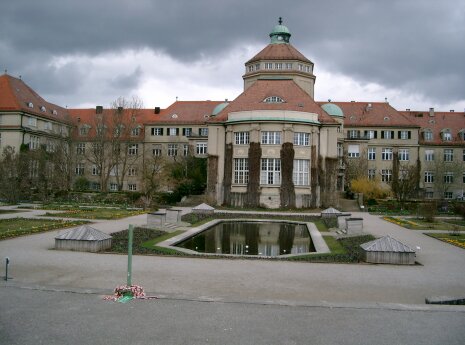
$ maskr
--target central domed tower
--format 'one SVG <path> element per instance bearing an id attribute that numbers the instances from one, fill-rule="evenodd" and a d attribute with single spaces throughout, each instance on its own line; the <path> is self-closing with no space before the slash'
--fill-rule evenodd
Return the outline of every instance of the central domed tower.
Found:
<path id="1" fill-rule="evenodd" d="M 270 34 L 271 42 L 261 51 L 245 64 L 246 71 L 243 76 L 244 82 L 244 90 L 251 86 L 257 80 L 270 79 L 293 80 L 307 93 L 314 99 L 314 89 L 315 77 L 313 73 L 314 64 L 290 44 L 290 40 L 291 34 L 288 28 L 282 24 L 282 19 L 280 18 L 277 26 L 275 26 Z"/>

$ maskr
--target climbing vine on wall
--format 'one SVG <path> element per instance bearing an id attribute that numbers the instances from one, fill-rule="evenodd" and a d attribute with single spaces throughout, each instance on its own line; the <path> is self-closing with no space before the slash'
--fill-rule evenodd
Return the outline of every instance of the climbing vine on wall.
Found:
<path id="1" fill-rule="evenodd" d="M 231 200 L 231 193 L 232 173 L 233 147 L 232 143 L 228 143 L 230 144 L 226 144 L 225 151 L 224 175 L 224 203 L 228 205 L 230 204 Z"/>
<path id="2" fill-rule="evenodd" d="M 294 150 L 292 143 L 287 142 L 283 144 L 281 150 L 280 154 L 281 160 L 281 179 L 280 200 L 282 208 L 295 208 L 295 187 L 293 181 L 293 172 Z"/>
<path id="3" fill-rule="evenodd" d="M 251 207 L 258 207 L 260 203 L 260 193 L 259 189 L 260 179 L 260 165 L 262 152 L 260 143 L 251 142 L 249 148 L 248 156 L 249 172 L 249 181 L 247 185 L 247 190 L 246 205 L 244 206 Z"/>

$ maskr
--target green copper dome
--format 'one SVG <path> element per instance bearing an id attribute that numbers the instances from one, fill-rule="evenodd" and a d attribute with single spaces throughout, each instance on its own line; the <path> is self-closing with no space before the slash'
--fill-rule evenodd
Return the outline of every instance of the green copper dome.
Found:
<path id="1" fill-rule="evenodd" d="M 331 116 L 343 117 L 344 115 L 342 110 L 340 107 L 333 103 L 327 103 L 323 105 L 322 106 L 323 110 L 329 114 Z"/>
<path id="2" fill-rule="evenodd" d="M 286 26 L 282 25 L 282 19 L 280 16 L 278 24 L 279 22 L 279 24 L 275 26 L 270 34 L 271 42 L 273 44 L 289 43 L 290 38 L 291 34 L 289 30 Z"/>
<path id="3" fill-rule="evenodd" d="M 230 104 L 227 102 L 223 102 L 225 103 L 221 103 L 216 106 L 213 110 L 211 115 L 214 116 L 215 116 L 220 113 L 223 109 L 227 107 Z"/>

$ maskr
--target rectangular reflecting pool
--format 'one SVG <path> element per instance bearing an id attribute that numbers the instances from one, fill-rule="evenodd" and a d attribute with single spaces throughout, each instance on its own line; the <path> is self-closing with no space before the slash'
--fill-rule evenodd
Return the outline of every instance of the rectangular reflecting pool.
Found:
<path id="1" fill-rule="evenodd" d="M 307 225 L 302 223 L 274 222 L 270 221 L 264 222 L 240 221 L 223 221 L 175 245 L 176 247 L 180 247 L 202 253 L 241 255 L 274 256 L 315 252 L 314 246 Z"/>

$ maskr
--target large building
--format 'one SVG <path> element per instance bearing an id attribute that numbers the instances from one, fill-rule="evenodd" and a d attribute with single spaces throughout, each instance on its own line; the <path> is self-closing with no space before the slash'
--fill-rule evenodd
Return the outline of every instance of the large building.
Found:
<path id="1" fill-rule="evenodd" d="M 21 80 L 6 74 L 0 77 L 0 149 L 10 145 L 18 151 L 23 147 L 35 150 L 41 147 L 53 152 L 57 146 L 69 146 L 73 180 L 85 176 L 93 190 L 118 191 L 142 191 L 148 188 L 146 175 L 149 166 L 152 174 L 160 173 L 155 168 L 160 159 L 176 160 L 189 155 L 208 158 L 208 183 L 206 192 L 211 202 L 236 206 L 261 206 L 273 208 L 336 206 L 338 193 L 347 185 L 347 166 L 357 166 L 369 178 L 388 185 L 396 178 L 403 179 L 410 166 L 415 166 L 420 177 L 417 186 L 419 196 L 434 199 L 453 199 L 463 196 L 465 184 L 465 112 L 409 111 L 398 111 L 386 102 L 320 102 L 314 100 L 315 77 L 312 62 L 290 44 L 291 35 L 287 27 L 279 23 L 270 34 L 270 44 L 245 63 L 244 91 L 231 102 L 204 101 L 176 102 L 167 108 L 144 109 L 124 104 L 107 109 L 98 106 L 94 109 L 65 109 L 47 102 Z"/>

